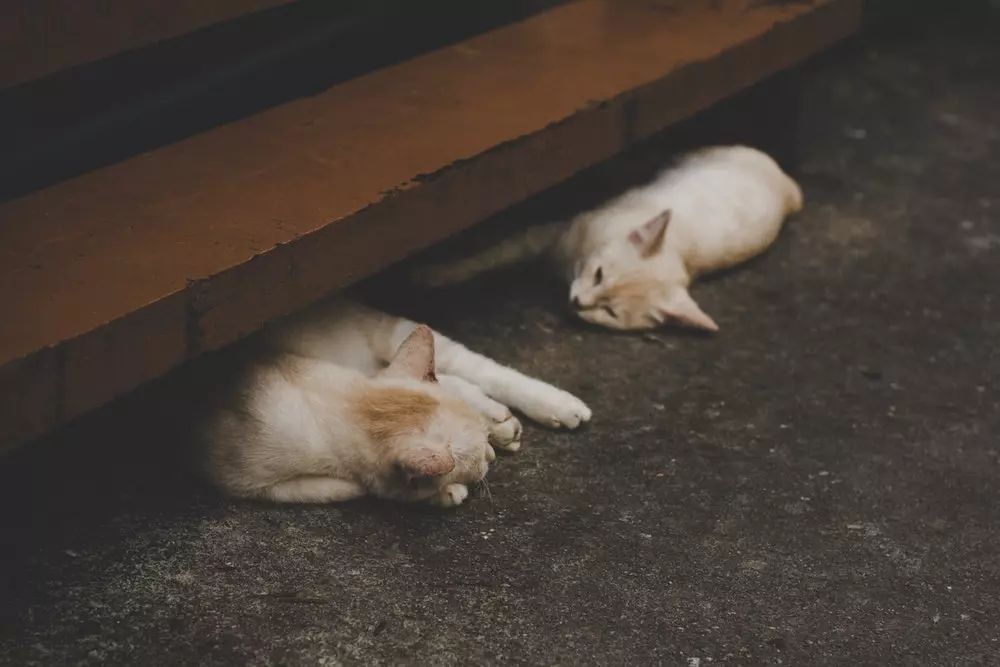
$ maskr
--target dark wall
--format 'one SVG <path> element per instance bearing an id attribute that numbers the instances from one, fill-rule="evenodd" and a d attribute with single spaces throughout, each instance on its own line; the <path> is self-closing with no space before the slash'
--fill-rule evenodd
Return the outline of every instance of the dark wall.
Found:
<path id="1" fill-rule="evenodd" d="M 457 0 L 303 0 L 217 25 L 0 91 L 0 202 L 72 176 L 331 86 L 339 81 L 495 27 L 560 3 L 554 0 L 495 0 L 488 2 Z"/>

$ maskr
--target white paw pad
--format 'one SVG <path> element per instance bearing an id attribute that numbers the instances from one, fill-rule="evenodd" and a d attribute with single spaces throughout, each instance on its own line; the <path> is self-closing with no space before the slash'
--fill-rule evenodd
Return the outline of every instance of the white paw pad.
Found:
<path id="1" fill-rule="evenodd" d="M 574 429 L 591 419 L 592 413 L 590 409 L 584 402 L 567 392 L 553 388 L 536 397 L 527 413 L 531 418 L 543 424 L 556 428 Z"/>

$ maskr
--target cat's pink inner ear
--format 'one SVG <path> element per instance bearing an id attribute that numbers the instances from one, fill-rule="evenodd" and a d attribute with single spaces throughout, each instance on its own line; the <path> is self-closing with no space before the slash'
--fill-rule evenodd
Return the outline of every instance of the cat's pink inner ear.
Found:
<path id="1" fill-rule="evenodd" d="M 636 247 L 642 257 L 649 257 L 659 252 L 665 238 L 665 234 L 672 214 L 671 210 L 667 209 L 631 232 L 628 237 L 629 241 Z"/>
<path id="2" fill-rule="evenodd" d="M 421 478 L 437 477 L 451 472 L 455 466 L 454 456 L 444 447 L 439 448 L 428 445 L 418 445 L 403 448 L 398 455 L 398 464 L 408 481 Z"/>
<path id="3" fill-rule="evenodd" d="M 434 347 L 434 339 L 432 330 L 424 325 L 418 325 L 402 343 L 385 371 L 386 375 L 436 382 Z"/>
<path id="4" fill-rule="evenodd" d="M 667 318 L 687 327 L 713 332 L 719 331 L 719 327 L 713 319 L 702 310 L 685 289 L 677 289 L 663 308 L 663 313 Z"/>

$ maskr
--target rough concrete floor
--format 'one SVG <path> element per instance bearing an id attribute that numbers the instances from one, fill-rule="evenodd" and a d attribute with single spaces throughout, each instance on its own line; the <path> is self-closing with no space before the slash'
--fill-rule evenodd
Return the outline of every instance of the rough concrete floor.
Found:
<path id="1" fill-rule="evenodd" d="M 997 664 L 1000 660 L 1000 511 L 996 494 L 1000 472 L 1000 297 L 1000 43 L 993 37 L 942 33 L 932 39 L 868 40 L 847 49 L 809 74 L 803 123 L 802 180 L 809 204 L 766 257 L 697 289 L 697 295 L 723 328 L 711 339 L 670 333 L 627 337 L 584 328 L 558 315 L 559 292 L 520 278 L 523 289 L 485 280 L 426 310 L 429 320 L 476 348 L 574 390 L 595 408 L 592 426 L 575 435 L 530 428 L 523 453 L 502 459 L 491 474 L 492 501 L 479 497 L 457 511 L 443 512 L 368 501 L 333 507 L 274 507 L 221 500 L 176 462 L 171 404 L 139 397 L 82 424 L 64 437 L 7 460 L 2 471 L 4 580 L 0 661 L 7 664 L 583 663 L 588 664 Z"/>

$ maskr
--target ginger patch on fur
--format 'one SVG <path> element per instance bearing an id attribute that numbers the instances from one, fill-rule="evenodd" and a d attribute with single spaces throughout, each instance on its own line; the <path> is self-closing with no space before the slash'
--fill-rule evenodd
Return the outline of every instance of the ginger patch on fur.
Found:
<path id="1" fill-rule="evenodd" d="M 379 387 L 367 391 L 359 398 L 356 408 L 361 422 L 372 439 L 382 442 L 404 433 L 412 433 L 424 430 L 439 405 L 438 401 L 433 397 L 404 388 L 394 387 Z"/>

